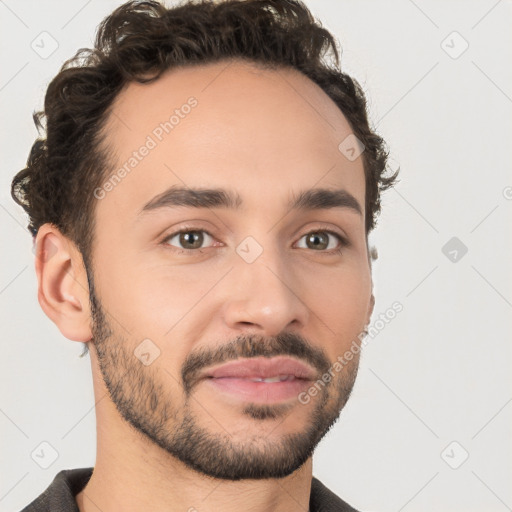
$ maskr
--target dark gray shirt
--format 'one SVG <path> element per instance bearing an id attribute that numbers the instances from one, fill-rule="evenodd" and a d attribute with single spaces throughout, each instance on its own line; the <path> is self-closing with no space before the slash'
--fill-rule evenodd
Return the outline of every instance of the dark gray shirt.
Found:
<path id="1" fill-rule="evenodd" d="M 20 512 L 80 512 L 74 498 L 85 486 L 89 480 L 92 474 L 93 468 L 80 468 L 60 471 L 46 490 L 30 504 Z M 320 481 L 313 477 L 312 482 L 309 508 L 310 512 L 358 512 L 353 508 L 341 499 L 321 483 Z"/>

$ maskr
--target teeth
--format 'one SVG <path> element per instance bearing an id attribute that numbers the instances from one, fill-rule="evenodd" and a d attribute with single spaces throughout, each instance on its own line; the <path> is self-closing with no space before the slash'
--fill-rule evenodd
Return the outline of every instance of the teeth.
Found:
<path id="1" fill-rule="evenodd" d="M 280 375 L 275 377 L 267 378 L 253 378 L 249 379 L 250 381 L 257 382 L 279 382 L 293 380 L 296 378 L 292 375 Z"/>

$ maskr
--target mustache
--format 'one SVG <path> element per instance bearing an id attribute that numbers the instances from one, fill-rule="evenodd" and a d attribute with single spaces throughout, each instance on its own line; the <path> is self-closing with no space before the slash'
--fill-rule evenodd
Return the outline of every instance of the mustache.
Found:
<path id="1" fill-rule="evenodd" d="M 273 337 L 267 337 L 259 335 L 241 335 L 232 341 L 218 348 L 203 348 L 187 357 L 182 367 L 181 375 L 185 393 L 189 394 L 200 379 L 200 373 L 205 368 L 241 358 L 288 356 L 295 357 L 309 364 L 319 372 L 319 376 L 324 374 L 330 369 L 330 361 L 322 348 L 315 347 L 298 334 L 288 332 L 279 334 Z"/>

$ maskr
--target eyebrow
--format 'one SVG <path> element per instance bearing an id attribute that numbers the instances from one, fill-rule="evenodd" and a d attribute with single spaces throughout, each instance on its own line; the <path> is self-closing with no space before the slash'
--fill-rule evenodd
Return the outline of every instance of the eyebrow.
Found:
<path id="1" fill-rule="evenodd" d="M 224 189 L 210 189 L 173 186 L 146 203 L 138 215 L 163 208 L 181 207 L 179 206 L 198 208 L 226 208 L 239 211 L 243 203 L 242 199 L 238 193 Z M 315 210 L 341 208 L 352 210 L 362 216 L 363 212 L 361 206 L 355 197 L 344 189 L 334 189 L 316 188 L 302 191 L 292 197 L 287 206 L 288 210 Z"/>

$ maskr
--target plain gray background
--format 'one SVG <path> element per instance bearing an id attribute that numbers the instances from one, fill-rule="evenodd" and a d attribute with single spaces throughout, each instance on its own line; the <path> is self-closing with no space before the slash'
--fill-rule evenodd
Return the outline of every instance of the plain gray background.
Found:
<path id="1" fill-rule="evenodd" d="M 401 183 L 383 196 L 383 211 L 371 240 L 380 254 L 374 265 L 376 304 L 372 323 L 397 300 L 404 310 L 367 342 L 355 390 L 337 425 L 321 443 L 314 457 L 314 475 L 355 507 L 370 511 L 512 511 L 511 373 L 512 244 L 510 234 L 512 207 L 511 143 L 512 139 L 512 3 L 508 1 L 366 1 L 310 0 L 305 3 L 342 44 L 342 67 L 361 81 L 369 97 L 372 120 L 391 147 L 393 166 L 401 166 Z M 0 0 L 1 61 L 0 65 L 1 139 L 0 224 L 1 228 L 0 303 L 2 335 L 0 418 L 0 511 L 19 511 L 48 486 L 60 469 L 94 466 L 96 445 L 94 402 L 89 356 L 79 359 L 83 345 L 66 340 L 39 308 L 31 240 L 23 211 L 10 198 L 10 179 L 24 165 L 36 133 L 30 115 L 41 108 L 47 83 L 78 48 L 91 46 L 97 24 L 121 1 L 20 1 Z M 34 453 L 46 453 L 37 463 Z"/>

